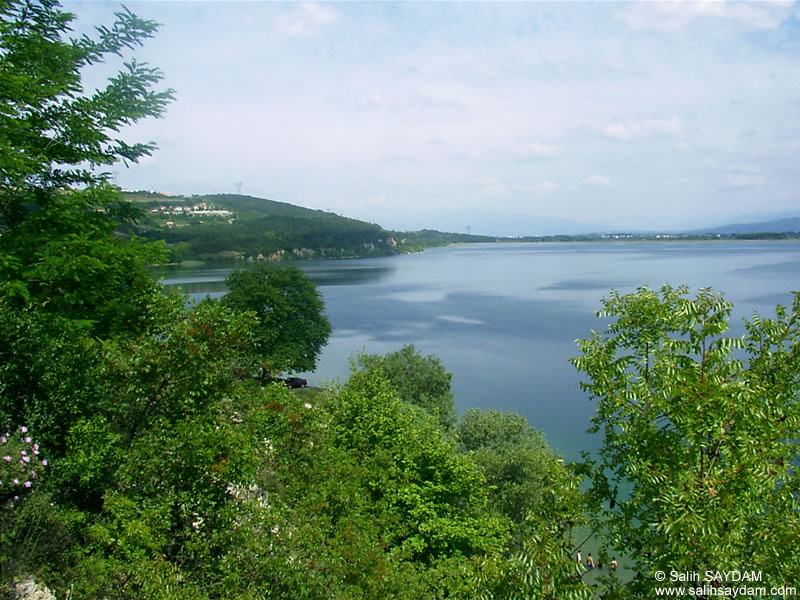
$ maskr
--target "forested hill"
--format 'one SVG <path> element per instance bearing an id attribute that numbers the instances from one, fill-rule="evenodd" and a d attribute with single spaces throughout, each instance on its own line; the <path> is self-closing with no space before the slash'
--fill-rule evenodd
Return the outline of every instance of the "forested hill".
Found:
<path id="1" fill-rule="evenodd" d="M 192 259 L 209 260 L 242 259 L 275 260 L 298 258 L 328 258 L 380 256 L 417 251 L 427 247 L 465 241 L 494 241 L 494 238 L 435 232 L 393 232 L 376 225 L 332 213 L 245 195 L 221 194 L 185 197 L 143 192 L 125 192 L 125 197 L 144 210 L 145 215 L 139 222 L 137 234 L 149 239 L 166 241 L 172 252 L 172 260 L 179 261 Z"/>

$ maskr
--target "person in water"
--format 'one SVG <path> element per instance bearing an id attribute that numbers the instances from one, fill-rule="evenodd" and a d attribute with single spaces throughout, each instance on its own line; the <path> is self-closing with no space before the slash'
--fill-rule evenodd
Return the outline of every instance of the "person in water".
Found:
<path id="1" fill-rule="evenodd" d="M 595 565 L 594 560 L 590 552 L 587 557 L 586 564 L 586 565 L 588 569 L 593 569 Z"/>

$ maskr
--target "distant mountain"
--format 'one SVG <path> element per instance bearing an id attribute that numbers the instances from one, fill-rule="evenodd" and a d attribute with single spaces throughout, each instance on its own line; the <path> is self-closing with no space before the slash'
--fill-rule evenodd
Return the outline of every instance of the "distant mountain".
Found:
<path id="1" fill-rule="evenodd" d="M 580 222 L 565 218 L 514 214 L 505 214 L 501 215 L 485 215 L 478 224 L 473 224 L 471 229 L 485 235 L 504 237 L 517 237 L 563 235 L 579 235 L 609 230 L 608 226 L 604 227 L 594 224 Z M 454 229 L 459 229 L 464 227 L 458 227 L 454 225 Z"/>
<path id="2" fill-rule="evenodd" d="M 750 212 L 733 216 L 721 225 L 739 223 L 757 223 L 773 221 L 789 218 L 800 217 L 800 210 L 786 210 L 782 211 L 768 211 Z"/>
<path id="3" fill-rule="evenodd" d="M 800 217 L 791 217 L 761 222 L 739 223 L 725 225 L 699 230 L 695 230 L 694 233 L 711 233 L 730 234 L 753 233 L 791 233 L 800 232 Z"/>

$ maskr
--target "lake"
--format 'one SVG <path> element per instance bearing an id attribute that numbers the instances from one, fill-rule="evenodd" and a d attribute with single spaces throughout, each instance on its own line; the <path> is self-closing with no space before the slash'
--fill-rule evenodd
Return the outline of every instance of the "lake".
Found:
<path id="1" fill-rule="evenodd" d="M 533 426 L 544 432 L 550 444 L 569 459 L 577 459 L 581 450 L 593 451 L 601 441 L 587 434 L 594 405 L 579 388 L 579 375 L 567 360 L 578 353 L 575 340 L 605 326 L 594 314 L 611 288 L 628 293 L 640 286 L 687 285 L 694 291 L 704 286 L 725 292 L 726 298 L 736 304 L 730 327 L 735 335 L 743 332 L 742 319 L 755 313 L 773 316 L 776 303 L 791 304 L 791 291 L 800 289 L 800 242 L 717 242 L 662 242 L 483 244 L 431 249 L 419 254 L 370 259 L 315 261 L 297 263 L 320 288 L 334 332 L 319 360 L 316 373 L 304 375 L 313 386 L 348 377 L 348 358 L 363 349 L 371 353 L 386 353 L 411 343 L 424 354 L 436 354 L 452 374 L 456 406 L 460 413 L 470 408 L 512 410 L 524 415 Z M 231 267 L 165 267 L 154 272 L 169 287 L 179 287 L 196 299 L 225 293 L 224 279 Z"/>

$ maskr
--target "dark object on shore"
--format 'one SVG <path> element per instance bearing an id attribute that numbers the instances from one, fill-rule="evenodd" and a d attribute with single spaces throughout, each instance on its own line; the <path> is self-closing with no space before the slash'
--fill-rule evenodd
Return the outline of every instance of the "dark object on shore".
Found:
<path id="1" fill-rule="evenodd" d="M 288 377 L 284 382 L 286 386 L 293 389 L 307 386 L 307 380 L 303 378 L 297 377 Z"/>
<path id="2" fill-rule="evenodd" d="M 307 380 L 296 376 L 285 378 L 276 377 L 269 375 L 262 375 L 261 380 L 263 384 L 278 383 L 283 383 L 287 387 L 294 389 L 308 386 L 307 385 Z"/>

